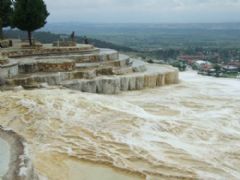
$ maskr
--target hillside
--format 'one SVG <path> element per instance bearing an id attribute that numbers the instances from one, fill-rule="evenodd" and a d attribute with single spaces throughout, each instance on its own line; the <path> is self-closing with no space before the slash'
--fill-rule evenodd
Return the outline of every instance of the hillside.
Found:
<path id="1" fill-rule="evenodd" d="M 35 39 L 43 43 L 51 43 L 55 41 L 57 41 L 61 39 L 61 36 L 69 36 L 71 35 L 63 34 L 55 34 L 50 32 L 46 32 L 38 31 L 36 32 L 34 32 L 33 35 L 34 39 Z M 100 40 L 93 38 L 88 38 L 90 43 L 96 46 L 97 47 L 103 48 L 107 48 L 114 49 L 119 51 L 128 52 L 137 51 L 131 48 L 119 45 L 118 45 L 108 42 L 101 40 Z M 17 30 L 5 30 L 4 32 L 4 36 L 8 38 L 14 38 L 27 39 L 27 35 L 25 32 Z M 83 43 L 84 41 L 84 37 L 80 36 L 76 36 L 76 39 L 78 43 Z"/>

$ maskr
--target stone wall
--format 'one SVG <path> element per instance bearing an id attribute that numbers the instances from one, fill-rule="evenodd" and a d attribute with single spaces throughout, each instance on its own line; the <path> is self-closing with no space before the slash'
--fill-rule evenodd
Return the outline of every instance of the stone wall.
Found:
<path id="1" fill-rule="evenodd" d="M 9 144 L 10 148 L 10 156 L 11 154 L 10 160 L 9 169 L 6 175 L 4 175 L 3 180 L 37 180 L 39 179 L 37 175 L 34 170 L 34 168 L 28 153 L 28 149 L 27 144 L 23 137 L 20 136 L 13 131 L 11 130 L 7 130 L 0 126 L 0 137 L 2 138 Z"/>

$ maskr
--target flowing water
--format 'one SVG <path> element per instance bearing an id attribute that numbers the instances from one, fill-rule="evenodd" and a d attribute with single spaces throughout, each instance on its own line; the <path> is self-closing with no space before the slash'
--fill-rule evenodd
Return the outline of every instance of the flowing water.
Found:
<path id="1" fill-rule="evenodd" d="M 2 175 L 3 176 L 7 173 L 9 161 L 10 155 L 9 149 L 9 145 L 4 140 L 0 138 L 0 180 L 2 179 Z"/>
<path id="2" fill-rule="evenodd" d="M 54 180 L 62 179 L 71 180 L 93 180 L 97 179 L 112 180 L 133 180 L 144 179 L 151 180 L 174 179 L 240 179 L 240 80 L 225 79 L 200 76 L 193 72 L 180 73 L 181 80 L 180 84 L 141 91 L 128 92 L 117 95 L 102 95 L 90 94 L 67 90 L 40 90 L 13 92 L 4 92 L 0 94 L 0 124 L 6 127 L 11 127 L 26 138 L 32 150 L 34 165 L 41 175 Z"/>

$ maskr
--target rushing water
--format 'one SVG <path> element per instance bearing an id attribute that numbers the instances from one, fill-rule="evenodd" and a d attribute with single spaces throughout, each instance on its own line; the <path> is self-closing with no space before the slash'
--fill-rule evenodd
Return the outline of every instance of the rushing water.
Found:
<path id="1" fill-rule="evenodd" d="M 33 158 L 35 166 L 40 173 L 52 180 L 63 179 L 75 180 L 80 179 L 91 180 L 102 177 L 107 180 L 114 179 L 125 180 L 146 179 L 150 180 L 173 179 L 240 179 L 240 80 L 222 79 L 200 76 L 193 72 L 186 72 L 181 74 L 181 84 L 140 91 L 128 92 L 117 95 L 102 95 L 90 94 L 66 90 L 42 90 L 11 92 L 4 92 L 0 94 L 0 115 L 2 119 L 0 123 L 4 126 L 9 126 L 25 137 L 32 148 Z"/>
<path id="2" fill-rule="evenodd" d="M 2 176 L 6 174 L 8 169 L 9 160 L 10 156 L 9 147 L 7 143 L 2 139 L 0 137 L 0 179 L 2 179 Z"/>

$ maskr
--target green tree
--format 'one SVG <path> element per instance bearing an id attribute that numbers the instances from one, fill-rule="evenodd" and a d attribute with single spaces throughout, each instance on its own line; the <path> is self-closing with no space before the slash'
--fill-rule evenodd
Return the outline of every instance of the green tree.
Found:
<path id="1" fill-rule="evenodd" d="M 221 65 L 217 64 L 214 64 L 213 67 L 217 72 L 221 71 Z"/>
<path id="2" fill-rule="evenodd" d="M 12 7 L 12 1 L 10 0 L 0 0 L 0 39 L 4 38 L 3 37 L 3 28 L 6 27 L 10 26 L 10 21 L 13 10 Z"/>
<path id="3" fill-rule="evenodd" d="M 218 78 L 221 71 L 222 68 L 221 65 L 217 64 L 214 64 L 213 68 L 216 70 L 216 75 Z"/>
<path id="4" fill-rule="evenodd" d="M 42 27 L 46 24 L 46 20 L 49 15 L 46 5 L 43 0 L 16 0 L 14 4 L 13 23 L 13 25 L 21 30 L 29 32 L 28 33 L 28 38 L 30 46 L 32 46 L 33 45 L 32 40 L 32 32 Z"/>

